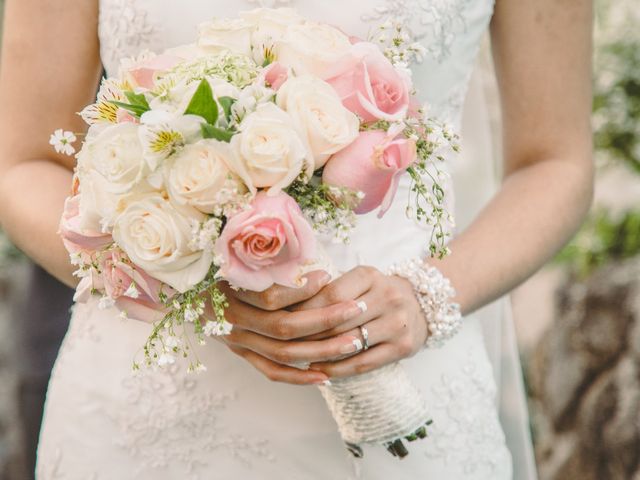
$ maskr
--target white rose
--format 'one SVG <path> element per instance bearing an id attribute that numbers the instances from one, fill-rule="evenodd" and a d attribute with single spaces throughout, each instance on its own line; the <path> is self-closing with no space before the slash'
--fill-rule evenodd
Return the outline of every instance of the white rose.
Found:
<path id="1" fill-rule="evenodd" d="M 325 24 L 305 23 L 298 25 L 290 25 L 281 41 L 276 42 L 275 50 L 277 61 L 290 68 L 298 75 L 309 73 L 324 79 L 329 78 L 340 72 L 344 64 L 350 57 L 351 44 L 348 36 L 337 29 Z"/>
<path id="2" fill-rule="evenodd" d="M 155 278 L 169 285 L 181 293 L 190 289 L 205 278 L 213 261 L 212 253 L 207 251 L 194 251 L 191 247 L 192 226 L 194 222 L 203 222 L 207 217 L 191 208 L 178 209 L 158 192 L 129 198 L 123 212 L 116 219 L 113 231 L 113 238 L 134 263 Z"/>
<path id="3" fill-rule="evenodd" d="M 215 19 L 211 21 L 203 23 L 199 26 L 199 31 L 198 44 L 199 48 L 209 54 L 216 54 L 226 50 L 245 55 L 251 57 L 251 37 L 254 26 L 253 24 L 243 19 Z"/>
<path id="4" fill-rule="evenodd" d="M 305 20 L 292 9 L 288 8 L 271 9 L 267 8 L 258 8 L 253 10 L 240 13 L 240 17 L 246 20 L 255 26 L 251 38 L 253 58 L 258 65 L 263 65 L 268 51 L 272 51 L 276 42 L 282 39 L 289 25 L 300 24 Z"/>
<path id="5" fill-rule="evenodd" d="M 315 163 L 314 169 L 322 167 L 331 155 L 343 149 L 357 138 L 360 124 L 357 116 L 344 107 L 340 99 L 334 90 L 329 84 L 318 78 L 310 75 L 290 78 L 282 85 L 277 94 L 277 104 L 291 116 L 314 157 Z"/>
<path id="6" fill-rule="evenodd" d="M 231 141 L 231 145 L 236 154 L 230 167 L 238 174 L 253 193 L 259 188 L 270 187 L 270 192 L 275 193 L 284 188 L 297 178 L 301 171 L 306 168 L 308 177 L 313 174 L 313 162 L 310 153 L 299 136 L 290 116 L 271 102 L 258 105 L 256 111 L 246 116 L 240 126 L 240 133 L 234 136 Z"/>
<path id="7" fill-rule="evenodd" d="M 237 176 L 231 173 L 228 166 L 232 162 L 233 152 L 229 144 L 213 140 L 202 140 L 194 144 L 186 146 L 175 156 L 171 160 L 166 169 L 165 182 L 169 196 L 176 203 L 180 205 L 189 205 L 204 213 L 211 214 L 219 210 L 222 204 L 229 201 L 229 195 L 243 195 L 247 189 Z"/>
<path id="8" fill-rule="evenodd" d="M 115 194 L 122 194 L 130 192 L 144 177 L 148 170 L 144 157 L 142 145 L 139 139 L 139 127 L 133 123 L 126 122 L 92 132 L 78 156 L 78 170 L 81 176 L 87 172 L 95 172 L 105 180 L 104 187 L 106 191 Z"/>
<path id="9" fill-rule="evenodd" d="M 106 181 L 98 174 L 94 171 L 90 171 L 79 175 L 80 187 L 79 186 L 80 198 L 79 205 L 80 225 L 80 229 L 97 232 L 110 233 L 118 202 L 119 196 L 107 191 L 106 186 Z"/>

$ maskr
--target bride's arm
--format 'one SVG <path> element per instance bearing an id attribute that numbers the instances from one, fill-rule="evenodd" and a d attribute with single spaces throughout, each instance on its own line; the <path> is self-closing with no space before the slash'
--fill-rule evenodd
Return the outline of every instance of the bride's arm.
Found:
<path id="1" fill-rule="evenodd" d="M 592 6 L 590 0 L 563 2 L 552 0 L 508 1 L 498 0 L 491 28 L 493 52 L 502 106 L 505 173 L 502 188 L 471 226 L 451 243 L 454 255 L 435 263 L 454 283 L 464 312 L 471 312 L 512 289 L 532 274 L 565 244 L 581 223 L 591 203 L 593 186 L 592 139 L 590 123 L 591 101 L 591 62 Z"/>
<path id="2" fill-rule="evenodd" d="M 65 283 L 73 285 L 72 269 L 66 252 L 56 232 L 64 201 L 70 189 L 73 159 L 55 154 L 48 142 L 50 134 L 59 127 L 81 133 L 86 130 L 77 113 L 94 98 L 101 71 L 97 33 L 97 1 L 89 0 L 42 1 L 38 0 L 8 0 L 5 10 L 2 61 L 0 71 L 0 224 L 17 245 L 38 263 Z"/>

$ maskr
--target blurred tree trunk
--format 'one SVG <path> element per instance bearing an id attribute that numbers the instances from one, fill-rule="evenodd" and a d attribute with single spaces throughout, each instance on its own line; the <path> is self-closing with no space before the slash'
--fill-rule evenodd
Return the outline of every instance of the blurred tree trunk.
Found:
<path id="1" fill-rule="evenodd" d="M 599 270 L 583 282 L 569 280 L 558 292 L 555 323 L 548 331 L 534 353 L 529 366 L 529 376 L 532 395 L 534 432 L 541 480 L 640 480 L 640 256 L 630 260 L 611 264 Z"/>

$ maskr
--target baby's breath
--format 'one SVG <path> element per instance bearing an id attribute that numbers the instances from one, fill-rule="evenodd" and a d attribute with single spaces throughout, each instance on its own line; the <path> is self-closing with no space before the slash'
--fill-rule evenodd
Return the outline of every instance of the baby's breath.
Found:
<path id="1" fill-rule="evenodd" d="M 356 225 L 356 217 L 353 211 L 362 198 L 360 192 L 354 192 L 346 188 L 331 186 L 320 182 L 319 177 L 314 177 L 308 183 L 299 178 L 288 187 L 287 193 L 294 198 L 313 227 L 318 233 L 333 235 L 333 240 L 337 243 L 349 243 L 350 233 Z"/>
<path id="2" fill-rule="evenodd" d="M 449 127 L 444 124 L 433 119 L 423 119 L 421 114 L 420 118 L 407 120 L 404 133 L 407 138 L 412 138 L 416 140 L 417 160 L 407 171 L 411 179 L 407 212 L 407 216 L 418 221 L 422 221 L 431 226 L 431 236 L 429 242 L 429 251 L 432 257 L 442 258 L 450 253 L 447 242 L 453 222 L 452 215 L 446 210 L 446 192 L 442 185 L 442 181 L 448 177 L 448 173 L 440 167 L 446 161 L 443 154 L 445 150 L 459 151 L 458 136 L 450 131 Z"/>
<path id="3" fill-rule="evenodd" d="M 167 85 L 175 84 L 185 79 L 188 83 L 195 81 L 199 81 L 209 77 L 215 77 L 223 79 L 239 88 L 243 88 L 251 84 L 258 74 L 258 67 L 252 59 L 246 56 L 226 51 L 216 55 L 210 55 L 202 57 L 190 62 L 179 63 L 161 78 L 154 94 L 160 94 L 167 89 Z"/>
<path id="4" fill-rule="evenodd" d="M 143 360 L 142 364 L 148 367 L 165 367 L 174 363 L 179 356 L 190 360 L 187 372 L 201 372 L 206 370 L 193 348 L 193 342 L 203 345 L 207 336 L 228 334 L 232 327 L 225 317 L 225 309 L 229 306 L 225 294 L 218 288 L 215 277 L 217 270 L 214 266 L 204 280 L 188 291 L 170 298 L 165 294 L 160 296 L 166 308 L 167 312 L 163 319 L 156 323 L 143 348 Z M 137 371 L 142 367 L 140 362 L 134 361 L 132 370 Z"/>
<path id="5" fill-rule="evenodd" d="M 413 41 L 412 36 L 404 24 L 396 20 L 388 20 L 377 28 L 370 37 L 371 42 L 379 45 L 385 55 L 392 63 L 396 67 L 410 74 L 409 67 L 413 62 L 419 62 L 423 59 L 426 49 L 418 42 Z"/>

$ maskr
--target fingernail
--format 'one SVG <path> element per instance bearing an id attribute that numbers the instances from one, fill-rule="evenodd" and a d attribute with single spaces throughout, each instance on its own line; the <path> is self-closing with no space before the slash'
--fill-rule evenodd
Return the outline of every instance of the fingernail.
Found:
<path id="1" fill-rule="evenodd" d="M 361 310 L 361 313 L 365 313 L 368 309 L 368 307 L 365 301 L 360 301 L 357 303 L 357 307 Z"/>
<path id="2" fill-rule="evenodd" d="M 324 380 L 320 381 L 314 382 L 314 386 L 315 385 L 331 386 L 332 385 L 330 380 Z"/>
<path id="3" fill-rule="evenodd" d="M 293 362 L 295 363 L 291 363 L 290 366 L 301 370 L 308 370 L 310 365 L 310 363 L 308 362 Z"/>
<path id="4" fill-rule="evenodd" d="M 340 347 L 340 353 L 343 354 L 347 354 L 354 353 L 362 349 L 362 344 L 360 340 L 356 338 L 353 338 L 350 342 L 345 344 Z"/>
<path id="5" fill-rule="evenodd" d="M 356 306 L 350 308 L 344 311 L 343 318 L 346 321 L 350 320 L 358 316 L 363 313 L 363 311 L 360 307 L 356 305 Z"/>

